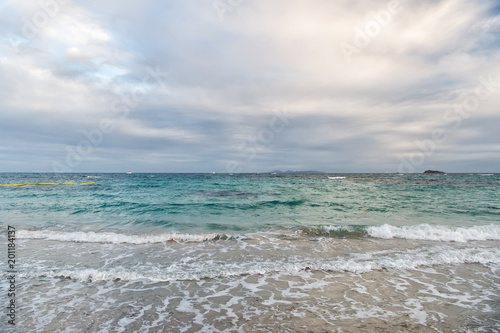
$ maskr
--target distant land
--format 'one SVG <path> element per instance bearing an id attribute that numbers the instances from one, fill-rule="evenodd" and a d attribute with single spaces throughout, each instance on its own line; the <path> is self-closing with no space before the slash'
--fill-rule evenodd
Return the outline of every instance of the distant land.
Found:
<path id="1" fill-rule="evenodd" d="M 284 171 L 280 170 L 274 170 L 267 173 L 284 174 L 324 174 L 329 172 L 318 171 L 312 170 L 296 171 L 288 170 Z M 426 170 L 422 173 L 427 174 L 444 174 L 447 172 L 436 170 Z"/>
<path id="2" fill-rule="evenodd" d="M 268 173 L 274 173 L 283 174 L 281 173 L 290 174 L 294 174 L 292 173 L 301 174 L 322 174 L 326 172 L 318 171 L 309 170 L 305 171 L 294 171 L 290 170 L 284 171 L 279 170 L 275 170 Z"/>
<path id="3" fill-rule="evenodd" d="M 443 174 L 446 172 L 435 170 L 427 170 L 423 172 L 426 173 L 439 174 Z"/>

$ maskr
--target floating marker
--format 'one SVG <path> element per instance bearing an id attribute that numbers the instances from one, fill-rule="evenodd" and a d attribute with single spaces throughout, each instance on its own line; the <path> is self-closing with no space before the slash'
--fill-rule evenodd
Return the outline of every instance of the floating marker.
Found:
<path id="1" fill-rule="evenodd" d="M 0 184 L 0 186 L 8 186 L 12 187 L 17 186 L 36 185 L 41 186 L 63 185 L 87 185 L 96 184 L 96 182 L 88 182 L 86 183 L 79 183 L 81 184 L 75 183 L 31 183 L 13 184 Z"/>

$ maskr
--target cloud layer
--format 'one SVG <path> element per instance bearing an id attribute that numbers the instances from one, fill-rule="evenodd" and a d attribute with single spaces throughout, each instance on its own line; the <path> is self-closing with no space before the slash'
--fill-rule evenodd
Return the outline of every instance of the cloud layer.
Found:
<path id="1" fill-rule="evenodd" d="M 500 158 L 499 111 L 500 95 L 500 10 L 495 1 L 448 0 L 436 1 L 334 1 L 320 0 L 264 1 L 193 0 L 160 2 L 87 1 L 82 3 L 63 0 L 0 2 L 0 171 L 125 171 L 129 169 L 139 172 L 251 172 L 284 169 L 343 172 L 419 172 L 430 168 L 458 172 L 499 172 Z"/>

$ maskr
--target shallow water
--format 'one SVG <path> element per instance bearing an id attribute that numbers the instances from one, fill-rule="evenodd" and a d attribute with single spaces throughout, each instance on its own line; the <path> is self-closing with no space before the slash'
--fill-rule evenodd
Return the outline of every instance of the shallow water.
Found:
<path id="1" fill-rule="evenodd" d="M 1 223 L 6 231 L 8 225 L 16 227 L 16 305 L 16 330 L 26 332 L 184 332 L 315 331 L 364 332 L 381 331 L 406 332 L 492 332 L 500 330 L 500 175 L 398 175 L 394 174 L 300 175 L 249 174 L 245 175 L 161 174 L 0 174 L 1 184 L 56 182 L 96 182 L 90 185 L 71 185 L 0 187 Z M 4 317 L 1 330 L 14 330 Z M 7 242 L 5 231 L 1 235 L 2 242 Z M 8 270 L 4 259 L 2 269 Z"/>

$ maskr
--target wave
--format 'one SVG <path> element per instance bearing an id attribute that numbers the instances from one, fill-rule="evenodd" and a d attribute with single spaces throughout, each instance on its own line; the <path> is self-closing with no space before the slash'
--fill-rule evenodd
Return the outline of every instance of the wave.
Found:
<path id="1" fill-rule="evenodd" d="M 314 237 L 321 237 L 344 238 L 359 238 L 366 237 L 367 233 L 366 226 L 322 226 L 318 227 L 303 227 L 295 231 L 296 234 L 301 234 Z"/>
<path id="2" fill-rule="evenodd" d="M 304 234 L 310 236 L 321 237 L 344 238 L 358 238 L 367 237 L 387 239 L 399 238 L 404 239 L 422 240 L 452 242 L 461 242 L 491 240 L 500 240 L 500 225 L 489 225 L 466 227 L 450 227 L 439 225 L 422 224 L 413 226 L 394 226 L 387 224 L 379 226 L 358 226 L 354 225 L 346 226 L 338 226 L 304 227 L 297 230 L 296 234 Z"/>
<path id="3" fill-rule="evenodd" d="M 27 270 L 22 276 L 40 276 L 58 278 L 67 278 L 82 281 L 97 281 L 120 280 L 126 281 L 141 280 L 147 280 L 155 282 L 164 281 L 193 280 L 238 277 L 249 275 L 280 274 L 294 275 L 304 271 L 317 271 L 343 273 L 347 272 L 360 274 L 380 270 L 414 270 L 426 267 L 445 265 L 474 264 L 500 264 L 500 249 L 494 248 L 472 248 L 458 249 L 445 246 L 436 246 L 431 248 L 400 251 L 382 251 L 367 253 L 354 254 L 347 258 L 339 257 L 332 260 L 322 260 L 304 259 L 297 262 L 269 261 L 247 261 L 236 263 L 222 261 L 214 265 L 214 261 L 194 261 L 187 267 L 183 266 L 171 271 L 142 267 L 140 272 L 133 269 L 120 267 L 108 269 L 87 268 L 87 269 L 72 268 L 57 269 Z"/>
<path id="4" fill-rule="evenodd" d="M 195 195 L 207 197 L 224 198 L 255 198 L 259 196 L 259 194 L 258 193 L 254 193 L 238 191 L 223 190 L 220 190 L 216 191 L 199 191 L 190 193 L 191 195 Z"/>
<path id="5" fill-rule="evenodd" d="M 216 233 L 196 234 L 170 233 L 165 233 L 154 235 L 127 235 L 111 232 L 102 232 L 98 233 L 94 232 L 62 232 L 46 230 L 36 231 L 24 230 L 20 230 L 17 236 L 21 239 L 41 239 L 68 242 L 102 243 L 110 243 L 117 244 L 121 243 L 136 244 L 159 243 L 170 241 L 185 242 L 201 242 L 223 238 L 226 236 Z"/>
<path id="6" fill-rule="evenodd" d="M 423 224 L 412 226 L 396 226 L 385 224 L 378 226 L 359 226 L 355 225 L 343 226 L 336 225 L 332 226 L 304 227 L 295 230 L 295 236 L 302 237 L 302 236 L 319 238 L 324 237 L 345 239 L 359 239 L 369 237 L 383 239 L 405 239 L 450 242 L 459 242 L 500 240 L 500 225 L 487 225 L 467 227 L 453 227 L 438 225 Z M 186 233 L 134 234 L 129 235 L 112 232 L 85 232 L 81 231 L 69 232 L 46 230 L 33 231 L 29 230 L 19 230 L 18 239 L 40 239 L 65 242 L 128 244 L 138 244 L 159 243 L 171 241 L 182 242 L 202 242 L 223 239 L 227 240 L 249 236 L 252 238 L 264 235 L 268 232 L 260 232 L 237 236 L 233 236 L 220 233 L 196 233 L 192 234 Z"/>
<path id="7" fill-rule="evenodd" d="M 388 239 L 397 238 L 418 240 L 422 240 L 456 242 L 481 241 L 486 240 L 500 240 L 500 225 L 489 225 L 466 227 L 448 227 L 439 225 L 435 226 L 427 224 L 423 224 L 412 226 L 394 226 L 387 224 L 380 226 L 372 226 L 367 228 L 368 235 L 372 237 Z"/>

